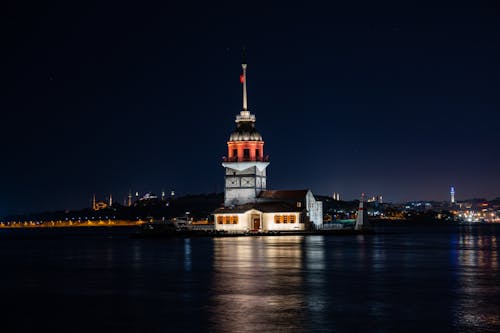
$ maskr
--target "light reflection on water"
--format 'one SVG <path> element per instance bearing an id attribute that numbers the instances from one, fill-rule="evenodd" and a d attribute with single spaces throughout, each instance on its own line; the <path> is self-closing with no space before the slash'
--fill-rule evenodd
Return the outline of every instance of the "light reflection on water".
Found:
<path id="1" fill-rule="evenodd" d="M 497 238 L 496 234 L 484 233 L 480 228 L 464 227 L 458 234 L 456 263 L 459 274 L 457 274 L 457 297 L 455 307 L 455 318 L 457 325 L 464 331 L 478 330 L 493 327 L 500 328 L 500 314 L 498 306 L 492 306 L 490 300 L 494 297 L 500 295 L 500 289 L 498 271 L 498 251 Z"/>
<path id="2" fill-rule="evenodd" d="M 298 330 L 303 319 L 303 313 L 302 309 L 304 300 L 301 288 L 303 282 L 302 275 L 302 245 L 305 237 L 297 236 L 284 237 L 240 238 L 220 238 L 214 239 L 214 284 L 212 292 L 212 300 L 211 319 L 215 332 L 267 331 L 270 323 L 286 331 Z"/>
<path id="3" fill-rule="evenodd" d="M 191 241 L 189 238 L 185 238 L 184 241 L 184 270 L 189 272 L 192 268 L 191 248 Z"/>
<path id="4" fill-rule="evenodd" d="M 126 332 L 208 331 L 219 332 L 281 331 L 286 332 L 340 332 L 437 331 L 441 332 L 500 331 L 500 281 L 498 249 L 499 226 L 470 227 L 444 226 L 421 227 L 415 226 L 391 227 L 376 235 L 354 236 L 300 236 L 139 240 L 117 233 L 111 238 L 104 238 L 99 233 L 68 237 L 64 230 L 19 241 L 0 232 L 0 260 L 2 267 L 0 288 L 3 324 L 15 323 L 17 332 L 31 332 L 37 330 L 88 332 L 100 327 L 104 330 Z M 29 311 L 30 320 L 25 320 L 26 308 L 37 309 Z"/>

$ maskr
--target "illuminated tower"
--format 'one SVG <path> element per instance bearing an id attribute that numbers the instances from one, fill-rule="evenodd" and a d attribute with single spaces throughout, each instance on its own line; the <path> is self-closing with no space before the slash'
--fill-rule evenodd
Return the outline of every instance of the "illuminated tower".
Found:
<path id="1" fill-rule="evenodd" d="M 236 116 L 236 128 L 231 134 L 228 143 L 228 156 L 224 158 L 222 165 L 225 169 L 225 206 L 237 205 L 254 202 L 256 198 L 261 191 L 266 189 L 266 168 L 269 164 L 268 157 L 264 155 L 264 142 L 261 136 L 255 127 L 255 115 L 251 114 L 247 107 L 247 87 L 246 70 L 247 66 L 245 56 L 242 62 L 242 73 L 240 77 L 240 81 L 243 86 L 243 108 L 239 115 Z"/>
<path id="2" fill-rule="evenodd" d="M 109 207 L 111 207 L 113 202 L 112 198 L 112 194 L 110 194 L 109 197 Z"/>
<path id="3" fill-rule="evenodd" d="M 454 186 L 451 186 L 450 189 L 450 200 L 451 204 L 454 204 L 455 202 L 455 190 Z"/>
<path id="4" fill-rule="evenodd" d="M 92 203 L 92 209 L 95 210 L 96 210 L 96 201 L 95 194 L 93 194 Z"/>

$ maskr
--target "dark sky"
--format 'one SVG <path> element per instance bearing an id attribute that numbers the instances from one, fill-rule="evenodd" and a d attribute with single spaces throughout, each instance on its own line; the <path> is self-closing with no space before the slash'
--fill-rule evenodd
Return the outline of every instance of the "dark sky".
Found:
<path id="1" fill-rule="evenodd" d="M 178 194 L 223 191 L 222 156 L 226 155 L 226 141 L 235 124 L 234 118 L 241 108 L 240 62 L 242 44 L 247 46 L 249 107 L 257 118 L 257 127 L 265 139 L 265 152 L 272 158 L 268 171 L 268 189 L 310 188 L 319 195 L 340 192 L 343 199 L 355 199 L 361 191 L 384 195 L 385 201 L 447 199 L 450 185 L 456 186 L 457 199 L 500 196 L 500 111 L 500 6 L 498 1 L 408 2 L 350 1 L 330 2 L 233 1 L 167 2 L 160 4 L 93 1 L 34 4 L 16 1 L 2 9 L 1 124 L 0 214 L 85 207 L 93 192 L 102 197 L 110 192 L 121 201 L 130 189 L 140 191 L 176 190 Z"/>

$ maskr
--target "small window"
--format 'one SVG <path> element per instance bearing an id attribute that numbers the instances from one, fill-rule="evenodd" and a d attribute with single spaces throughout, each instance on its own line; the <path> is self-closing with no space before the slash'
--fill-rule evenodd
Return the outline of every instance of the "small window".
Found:
<path id="1" fill-rule="evenodd" d="M 256 149 L 255 152 L 256 157 L 259 158 L 260 156 L 260 150 L 258 149 Z"/>
<path id="2" fill-rule="evenodd" d="M 235 157 L 237 156 L 237 149 L 233 149 L 233 151 L 232 156 Z"/>
<path id="3" fill-rule="evenodd" d="M 243 157 L 248 158 L 250 157 L 250 150 L 248 149 L 244 149 L 243 152 Z"/>

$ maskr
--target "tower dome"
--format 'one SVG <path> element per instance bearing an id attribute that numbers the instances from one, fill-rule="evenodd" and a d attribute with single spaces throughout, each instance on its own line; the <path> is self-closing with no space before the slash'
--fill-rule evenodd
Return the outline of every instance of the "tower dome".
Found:
<path id="1" fill-rule="evenodd" d="M 255 127 L 254 123 L 250 122 L 239 122 L 237 128 L 231 133 L 229 141 L 231 142 L 242 141 L 263 141 L 262 137 Z"/>

